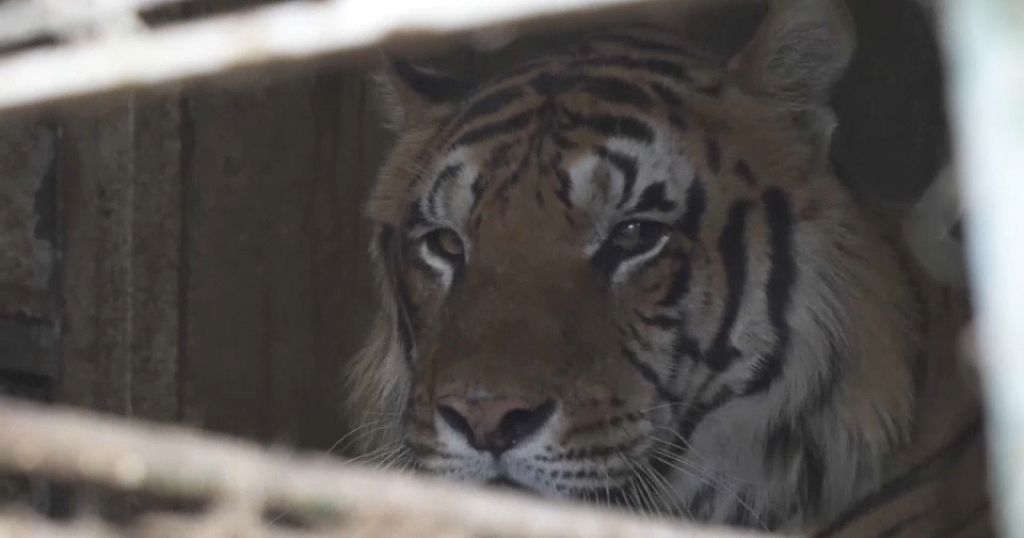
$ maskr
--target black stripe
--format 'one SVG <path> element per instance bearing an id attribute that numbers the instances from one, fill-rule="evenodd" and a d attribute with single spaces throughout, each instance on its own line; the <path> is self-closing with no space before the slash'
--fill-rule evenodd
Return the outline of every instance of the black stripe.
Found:
<path id="1" fill-rule="evenodd" d="M 468 88 L 463 82 L 452 77 L 421 68 L 403 60 L 393 60 L 392 65 L 394 73 L 415 93 L 421 97 L 433 103 L 440 103 L 449 102 L 461 97 Z"/>
<path id="2" fill-rule="evenodd" d="M 671 392 L 663 383 L 658 375 L 651 366 L 640 360 L 636 353 L 624 345 L 621 349 L 621 353 L 626 357 L 630 364 L 638 370 L 642 378 L 655 388 L 660 397 L 670 403 L 676 404 L 681 401 L 680 397 Z"/>
<path id="3" fill-rule="evenodd" d="M 530 109 L 495 122 L 488 123 L 470 130 L 461 135 L 451 146 L 455 147 L 474 144 L 500 135 L 513 133 L 526 127 L 533 118 L 536 110 Z"/>
<path id="4" fill-rule="evenodd" d="M 732 399 L 734 393 L 727 387 L 723 387 L 710 401 L 696 400 L 687 405 L 683 411 L 682 415 L 676 423 L 676 433 L 682 443 L 671 443 L 669 458 L 654 459 L 650 464 L 655 471 L 664 476 L 668 476 L 674 469 L 667 463 L 672 460 L 681 458 L 690 448 L 690 440 L 694 432 L 707 416 Z M 703 386 L 697 392 L 703 392 Z"/>
<path id="5" fill-rule="evenodd" d="M 800 483 L 801 501 L 810 514 L 817 514 L 821 507 L 822 491 L 824 484 L 824 468 L 823 455 L 820 449 L 809 435 L 804 435 L 802 468 L 800 470 Z"/>
<path id="6" fill-rule="evenodd" d="M 750 201 L 742 200 L 734 203 L 730 209 L 728 218 L 718 242 L 718 247 L 726 275 L 727 287 L 726 305 L 721 325 L 704 358 L 706 364 L 715 371 L 723 371 L 739 355 L 739 351 L 733 347 L 729 341 L 734 324 L 738 315 L 744 290 L 747 273 L 746 246 L 745 235 L 746 221 L 750 206 Z"/>
<path id="7" fill-rule="evenodd" d="M 689 130 L 689 123 L 684 117 L 679 115 L 675 113 L 670 113 L 668 117 L 670 124 L 678 130 L 682 132 L 685 132 Z"/>
<path id="8" fill-rule="evenodd" d="M 449 182 L 457 178 L 464 168 L 463 163 L 457 163 L 448 166 L 441 170 L 434 180 L 428 197 L 430 206 L 433 208 L 437 201 L 438 192 Z"/>
<path id="9" fill-rule="evenodd" d="M 766 390 L 781 374 L 791 335 L 791 328 L 788 322 L 787 315 L 795 282 L 796 269 L 793 254 L 792 236 L 793 232 L 793 221 L 788 201 L 783 191 L 777 188 L 772 188 L 764 193 L 762 200 L 764 205 L 766 222 L 770 230 L 771 264 L 766 287 L 767 308 L 770 321 L 775 332 L 775 342 L 771 352 L 758 361 L 753 377 L 749 380 L 744 393 L 748 395 Z"/>
<path id="10" fill-rule="evenodd" d="M 523 62 L 510 69 L 503 71 L 496 80 L 496 82 L 505 81 L 529 73 L 529 72 L 540 68 L 550 62 L 550 58 L 541 58 Z"/>
<path id="11" fill-rule="evenodd" d="M 698 341 L 685 332 L 685 324 L 681 320 L 678 331 L 674 338 L 672 345 L 672 369 L 668 380 L 669 386 L 675 386 L 683 370 L 682 365 L 684 360 L 688 358 L 695 359 L 700 356 L 700 349 Z"/>
<path id="12" fill-rule="evenodd" d="M 422 200 L 417 200 L 412 203 L 406 218 L 404 226 L 407 230 L 419 225 L 427 223 L 426 217 L 421 206 Z"/>
<path id="13" fill-rule="evenodd" d="M 696 89 L 699 92 L 709 97 L 716 98 L 720 97 L 723 91 L 724 87 L 723 83 L 720 81 L 716 81 L 709 84 L 701 86 L 697 86 Z"/>
<path id="14" fill-rule="evenodd" d="M 549 72 L 541 72 L 526 83 L 538 94 L 543 97 L 550 98 L 571 87 L 572 79 L 568 77 L 556 75 Z"/>
<path id="15" fill-rule="evenodd" d="M 621 67 L 633 70 L 645 71 L 649 73 L 684 82 L 692 81 L 692 78 L 682 64 L 666 60 L 646 58 L 642 59 L 625 56 L 599 56 L 579 60 L 572 63 L 570 67 Z"/>
<path id="16" fill-rule="evenodd" d="M 617 169 L 621 175 L 623 180 L 623 187 L 617 207 L 621 208 L 631 199 L 636 182 L 638 173 L 638 164 L 637 159 L 628 155 L 600 146 L 594 148 L 594 152 L 599 156 Z"/>
<path id="17" fill-rule="evenodd" d="M 736 164 L 734 168 L 735 173 L 742 181 L 748 185 L 754 185 L 758 182 L 748 163 L 740 159 Z"/>
<path id="18" fill-rule="evenodd" d="M 696 493 L 687 505 L 688 512 L 695 518 L 699 520 L 704 520 L 712 516 L 711 512 L 705 513 L 705 510 L 712 506 L 716 491 L 712 484 L 704 484 Z"/>
<path id="19" fill-rule="evenodd" d="M 728 387 L 722 387 L 715 396 L 708 401 L 691 406 L 683 416 L 679 423 L 678 433 L 683 440 L 689 441 L 693 433 L 706 417 L 729 402 L 735 397 L 735 393 Z"/>
<path id="20" fill-rule="evenodd" d="M 799 439 L 800 437 L 794 429 L 788 422 L 784 422 L 773 427 L 766 437 L 763 450 L 763 458 L 767 466 L 787 466 L 792 459 L 795 458 L 800 448 Z"/>
<path id="21" fill-rule="evenodd" d="M 753 527 L 757 524 L 758 516 L 750 507 L 750 503 L 747 495 L 741 494 L 736 496 L 733 512 L 725 518 L 725 523 L 736 527 L 749 528 Z"/>
<path id="22" fill-rule="evenodd" d="M 664 182 L 657 182 L 648 186 L 641 192 L 639 200 L 636 205 L 628 212 L 632 214 L 650 211 L 670 212 L 675 209 L 676 204 L 665 196 L 666 188 Z"/>
<path id="23" fill-rule="evenodd" d="M 706 150 L 706 157 L 709 168 L 712 173 L 717 174 L 720 172 L 721 164 L 721 153 L 720 146 L 717 140 L 709 135 L 704 138 L 704 142 Z"/>
<path id="24" fill-rule="evenodd" d="M 654 105 L 654 100 L 646 90 L 630 82 L 614 77 L 582 76 L 576 79 L 579 90 L 598 98 L 612 103 L 625 104 L 637 107 L 641 110 L 648 110 Z"/>
<path id="25" fill-rule="evenodd" d="M 481 199 L 487 184 L 484 178 L 486 176 L 482 173 L 478 173 L 471 183 L 471 187 L 472 201 L 470 211 L 471 214 L 476 208 Z"/>
<path id="26" fill-rule="evenodd" d="M 635 311 L 634 313 L 639 320 L 646 325 L 658 328 L 664 330 L 675 330 L 682 323 L 682 319 L 662 314 L 657 314 L 652 316 L 648 316 L 639 311 Z"/>
<path id="27" fill-rule="evenodd" d="M 655 137 L 655 133 L 652 127 L 642 121 L 632 117 L 600 114 L 586 115 L 578 114 L 562 106 L 559 111 L 573 123 L 572 127 L 586 129 L 608 137 L 625 137 L 641 143 L 648 144 L 652 143 Z"/>
<path id="28" fill-rule="evenodd" d="M 572 182 L 571 177 L 568 172 L 561 168 L 556 164 L 552 166 L 558 183 L 558 187 L 555 191 L 556 198 L 568 209 L 572 209 L 571 197 L 572 187 Z"/>
<path id="29" fill-rule="evenodd" d="M 673 344 L 673 353 L 678 358 L 689 356 L 690 357 L 695 357 L 699 355 L 700 351 L 698 342 L 694 338 L 687 335 L 680 331 Z"/>
<path id="30" fill-rule="evenodd" d="M 819 379 L 817 388 L 814 395 L 810 399 L 810 405 L 809 410 L 816 411 L 821 409 L 831 401 L 838 385 L 844 354 L 839 343 L 833 335 L 829 334 L 828 339 L 828 343 L 829 349 L 824 377 Z M 823 334 L 828 334 L 828 331 L 821 322 L 817 322 Z"/>
<path id="31" fill-rule="evenodd" d="M 886 482 L 877 492 L 862 499 L 827 526 L 815 534 L 814 538 L 823 538 L 836 534 L 849 524 L 917 486 L 941 476 L 946 469 L 956 462 L 957 457 L 967 450 L 978 437 L 982 430 L 982 420 L 978 416 L 951 441 L 926 457 L 908 471 Z"/>
<path id="32" fill-rule="evenodd" d="M 707 416 L 730 401 L 736 395 L 727 387 L 723 387 L 710 401 L 695 401 L 687 405 L 676 424 L 676 433 L 683 443 L 672 443 L 669 458 L 661 458 L 653 459 L 650 463 L 653 469 L 663 476 L 668 476 L 673 470 L 672 466 L 668 464 L 668 461 L 679 458 L 689 450 L 691 437 L 696 429 Z M 697 391 L 702 392 L 703 388 Z"/>
<path id="33" fill-rule="evenodd" d="M 554 131 L 549 133 L 550 138 L 560 150 L 571 150 L 576 148 L 577 146 L 575 143 L 563 135 L 564 134 Z"/>
<path id="34" fill-rule="evenodd" d="M 686 208 L 685 212 L 676 223 L 675 227 L 682 233 L 691 240 L 696 238 L 707 204 L 706 192 L 699 177 L 694 177 L 686 195 Z"/>
<path id="35" fill-rule="evenodd" d="M 679 107 L 683 105 L 684 101 L 680 94 L 660 83 L 656 82 L 650 82 L 649 84 L 655 94 L 657 94 L 662 101 L 668 105 L 675 107 Z"/>
<path id="36" fill-rule="evenodd" d="M 510 86 L 496 90 L 477 99 L 470 104 L 465 109 L 458 117 L 456 122 L 463 125 L 467 124 L 481 117 L 495 113 L 501 110 L 506 106 L 516 100 L 523 97 L 526 93 L 518 86 Z"/>
<path id="37" fill-rule="evenodd" d="M 821 451 L 809 434 L 796 428 L 790 422 L 774 425 L 766 438 L 763 453 L 764 466 L 788 470 L 794 462 L 799 462 L 798 478 L 800 506 L 804 508 L 804 515 L 814 515 L 820 508 L 821 494 L 824 483 L 824 464 Z"/>
<path id="38" fill-rule="evenodd" d="M 474 179 L 471 186 L 471 190 L 473 197 L 473 201 L 471 207 L 471 211 L 475 210 L 479 203 L 485 190 L 489 184 L 495 170 L 506 167 L 511 161 L 510 154 L 515 142 L 507 142 L 493 147 L 482 167 L 482 171 Z"/>
<path id="39" fill-rule="evenodd" d="M 516 165 L 503 180 L 497 195 L 507 201 L 509 191 L 518 184 L 522 177 L 530 162 L 530 153 L 528 149 L 522 153 L 516 164 Z M 492 170 L 492 175 L 497 173 Z"/>

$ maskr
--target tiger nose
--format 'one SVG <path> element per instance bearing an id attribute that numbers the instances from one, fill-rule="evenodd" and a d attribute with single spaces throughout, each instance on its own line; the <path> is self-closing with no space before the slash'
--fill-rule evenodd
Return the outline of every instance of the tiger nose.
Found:
<path id="1" fill-rule="evenodd" d="M 541 428 L 551 417 L 555 409 L 555 402 L 551 399 L 539 405 L 532 405 L 524 399 L 510 397 L 469 398 L 463 397 L 445 397 L 438 402 L 437 411 L 442 420 L 465 438 L 475 448 L 498 455 L 508 450 Z"/>

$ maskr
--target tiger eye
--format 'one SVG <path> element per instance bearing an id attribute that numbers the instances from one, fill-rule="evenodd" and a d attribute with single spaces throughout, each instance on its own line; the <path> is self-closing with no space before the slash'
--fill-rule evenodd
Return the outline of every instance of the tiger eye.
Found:
<path id="1" fill-rule="evenodd" d="M 654 247 L 658 241 L 668 233 L 668 226 L 658 222 L 641 220 L 633 220 L 619 224 L 613 231 L 609 240 L 611 245 L 625 255 L 636 255 L 641 254 Z"/>
<path id="2" fill-rule="evenodd" d="M 451 258 L 461 258 L 464 252 L 464 248 L 461 239 L 454 231 L 442 229 L 431 233 L 427 238 L 432 249 L 440 255 Z"/>
<path id="3" fill-rule="evenodd" d="M 642 237 L 641 223 L 637 222 L 628 222 L 616 229 L 613 239 L 613 243 L 617 248 L 628 251 L 635 250 L 641 244 L 643 236 Z"/>

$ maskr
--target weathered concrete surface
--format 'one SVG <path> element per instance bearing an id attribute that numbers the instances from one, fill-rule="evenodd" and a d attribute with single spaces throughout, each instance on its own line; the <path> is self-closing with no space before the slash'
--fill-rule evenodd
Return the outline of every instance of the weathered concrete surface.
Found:
<path id="1" fill-rule="evenodd" d="M 42 398 L 48 393 L 50 383 L 58 371 L 54 307 L 55 303 L 51 285 L 55 270 L 56 199 L 54 193 L 54 166 L 56 155 L 56 130 L 52 125 L 36 118 L 0 121 L 0 392 Z"/>
<path id="2" fill-rule="evenodd" d="M 63 119 L 66 135 L 62 144 L 58 180 L 66 224 L 64 276 L 63 376 L 60 393 L 64 401 L 117 413 L 153 419 L 172 420 L 178 419 L 177 389 L 181 206 L 179 105 L 177 100 L 130 95 Z"/>
<path id="3" fill-rule="evenodd" d="M 57 224 L 54 185 L 56 130 L 51 123 L 35 118 L 23 117 L 18 120 L 0 117 L 0 394 L 43 400 L 50 398 L 53 378 L 58 374 L 55 300 L 52 285 L 56 262 L 55 245 Z M 30 501 L 39 489 L 26 479 L 15 479 L 0 475 L 0 501 Z"/>
<path id="4" fill-rule="evenodd" d="M 53 127 L 42 122 L 25 120 L 0 122 L 0 315 L 23 315 L 44 319 L 49 313 L 48 287 L 54 268 L 54 221 L 52 191 L 52 172 L 55 160 L 55 133 Z"/>
<path id="5" fill-rule="evenodd" d="M 361 346 L 372 297 L 366 246 L 368 231 L 360 207 L 380 157 L 381 139 L 376 119 L 366 106 L 367 84 L 361 72 L 353 75 L 311 75 L 244 88 L 209 86 L 188 96 L 192 141 L 186 171 L 191 197 L 186 221 L 188 238 L 187 335 L 182 392 L 186 419 L 215 429 L 308 446 L 328 446 L 345 432 L 338 406 L 341 399 L 341 364 Z"/>

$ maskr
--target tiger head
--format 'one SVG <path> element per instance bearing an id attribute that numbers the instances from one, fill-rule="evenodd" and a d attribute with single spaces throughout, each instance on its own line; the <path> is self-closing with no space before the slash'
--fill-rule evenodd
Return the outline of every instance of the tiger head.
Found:
<path id="1" fill-rule="evenodd" d="M 796 0 L 774 4 L 749 44 L 728 63 L 692 51 L 672 32 L 647 27 L 604 32 L 562 53 L 545 55 L 473 88 L 429 70 L 397 61 L 387 79 L 399 135 L 367 210 L 376 227 L 372 248 L 380 276 L 383 305 L 370 347 L 357 361 L 353 387 L 355 405 L 383 417 L 391 437 L 421 470 L 475 483 L 506 482 L 549 496 L 613 501 L 702 519 L 769 526 L 815 516 L 843 503 L 876 474 L 879 460 L 904 436 L 911 418 L 916 317 L 911 286 L 894 252 L 830 170 L 828 152 L 834 117 L 826 106 L 831 86 L 843 73 L 854 46 L 845 13 L 830 1 Z"/>

